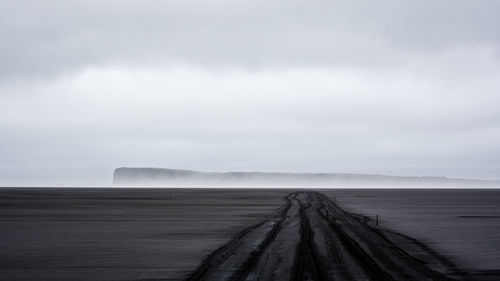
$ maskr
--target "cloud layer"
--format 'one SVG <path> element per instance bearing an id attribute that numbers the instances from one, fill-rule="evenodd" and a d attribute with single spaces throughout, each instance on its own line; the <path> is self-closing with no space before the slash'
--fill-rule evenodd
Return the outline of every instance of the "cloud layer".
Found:
<path id="1" fill-rule="evenodd" d="M 63 1 L 37 2 L 5 1 L 0 4 L 0 128 L 0 184 L 84 184 L 101 185 L 110 183 L 112 168 L 119 166 L 153 166 L 217 171 L 236 170 L 378 173 L 409 175 L 437 175 L 480 178 L 498 178 L 500 150 L 496 144 L 500 142 L 500 88 L 499 23 L 495 13 L 500 7 L 498 1 L 386 1 L 256 1 L 248 2 L 222 1 L 87 1 L 78 3 Z"/>

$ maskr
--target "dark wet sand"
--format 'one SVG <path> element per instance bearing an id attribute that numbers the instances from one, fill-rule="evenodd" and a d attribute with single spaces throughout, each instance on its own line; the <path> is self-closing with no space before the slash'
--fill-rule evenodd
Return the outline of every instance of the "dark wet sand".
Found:
<path id="1" fill-rule="evenodd" d="M 396 232 L 388 231 L 373 224 L 367 217 L 346 212 L 326 196 L 318 192 L 302 191 L 292 193 L 286 196 L 286 203 L 274 215 L 242 231 L 227 243 L 212 253 L 190 277 L 188 281 L 262 280 L 271 281 L 297 281 L 301 280 L 322 281 L 389 280 L 395 281 L 426 280 L 446 281 L 465 280 L 470 277 L 444 257 L 432 250 L 422 242 Z"/>
<path id="2" fill-rule="evenodd" d="M 293 190 L 213 189 L 21 189 L 0 188 L 0 280 L 181 280 L 188 277 L 199 265 L 204 257 L 228 241 L 242 229 L 264 220 L 285 202 L 283 198 Z M 323 192 L 330 196 L 336 196 L 339 204 L 345 209 L 369 215 L 379 214 L 383 226 L 417 237 L 464 268 L 477 268 L 489 274 L 495 274 L 494 270 L 500 268 L 498 235 L 500 228 L 498 206 L 498 191 L 358 190 L 329 190 Z M 458 218 L 461 216 L 473 216 L 478 218 Z M 493 280 L 499 276 L 491 275 Z"/>

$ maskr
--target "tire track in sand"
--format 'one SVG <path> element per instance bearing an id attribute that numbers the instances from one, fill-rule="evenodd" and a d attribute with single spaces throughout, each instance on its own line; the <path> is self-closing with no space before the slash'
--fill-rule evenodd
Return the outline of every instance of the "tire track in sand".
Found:
<path id="1" fill-rule="evenodd" d="M 407 236 L 399 235 L 383 235 L 386 231 L 369 225 L 366 217 L 345 212 L 327 197 L 317 192 L 303 191 L 292 193 L 285 197 L 286 203 L 267 219 L 245 229 L 236 235 L 227 243 L 205 258 L 201 264 L 186 280 L 191 281 L 252 281 L 256 280 L 271 281 L 386 281 L 419 281 L 423 280 L 442 281 L 464 280 L 464 276 L 457 271 L 453 264 L 437 254 L 421 242 Z M 403 238 L 419 246 L 419 254 L 426 250 L 431 260 L 435 256 L 435 261 L 428 260 L 424 261 L 414 258 L 410 252 L 406 252 L 399 244 Z M 391 240 L 392 236 L 399 238 Z"/>

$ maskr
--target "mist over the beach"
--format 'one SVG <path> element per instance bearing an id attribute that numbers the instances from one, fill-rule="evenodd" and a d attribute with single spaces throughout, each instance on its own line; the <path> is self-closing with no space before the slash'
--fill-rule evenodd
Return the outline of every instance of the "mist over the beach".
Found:
<path id="1" fill-rule="evenodd" d="M 0 185 L 110 185 L 113 170 L 118 167 L 159 167 L 198 170 L 208 172 L 240 171 L 385 174 L 399 176 L 439 176 L 480 179 L 499 179 L 500 159 L 499 78 L 500 74 L 498 1 L 445 1 L 271 1 L 167 1 L 1 1 L 0 6 L 0 132 Z"/>

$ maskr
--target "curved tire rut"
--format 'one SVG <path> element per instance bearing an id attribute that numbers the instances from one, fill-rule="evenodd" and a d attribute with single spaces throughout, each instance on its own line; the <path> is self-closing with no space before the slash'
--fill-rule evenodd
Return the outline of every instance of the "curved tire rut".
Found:
<path id="1" fill-rule="evenodd" d="M 368 225 L 368 219 L 363 216 L 345 212 L 327 197 L 317 192 L 304 191 L 292 193 L 285 197 L 286 203 L 271 217 L 240 232 L 224 245 L 205 258 L 201 264 L 186 280 L 191 281 L 236 281 L 253 280 L 286 281 L 366 281 L 370 280 L 377 281 L 429 280 L 442 281 L 464 280 L 465 275 L 460 273 L 454 265 L 419 241 L 410 237 Z M 436 261 L 424 261 L 414 258 L 410 252 L 406 252 L 404 247 L 397 244 L 402 239 L 413 242 L 414 247 Z"/>

